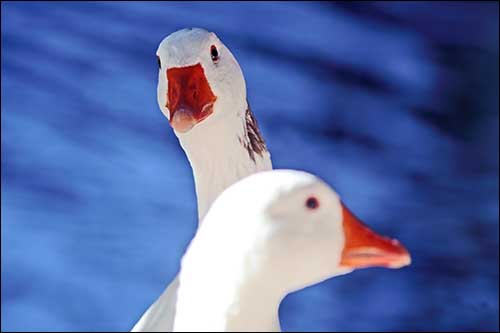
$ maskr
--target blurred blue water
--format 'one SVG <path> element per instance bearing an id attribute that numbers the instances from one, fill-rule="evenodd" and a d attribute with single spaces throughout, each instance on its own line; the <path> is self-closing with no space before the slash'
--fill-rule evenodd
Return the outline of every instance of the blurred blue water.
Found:
<path id="1" fill-rule="evenodd" d="M 199 26 L 216 32 L 237 57 L 246 76 L 250 102 L 266 138 L 275 167 L 303 169 L 319 175 L 336 188 L 348 205 L 374 229 L 400 239 L 411 251 L 414 263 L 403 270 L 366 269 L 331 280 L 286 297 L 280 311 L 283 330 L 498 330 L 498 254 L 498 114 L 498 3 L 334 3 L 148 3 L 144 2 L 66 3 L 2 3 L 1 195 L 1 331 L 40 330 L 128 330 L 177 272 L 178 261 L 196 228 L 196 204 L 190 167 L 170 127 L 156 105 L 156 47 L 163 37 L 182 27 Z"/>

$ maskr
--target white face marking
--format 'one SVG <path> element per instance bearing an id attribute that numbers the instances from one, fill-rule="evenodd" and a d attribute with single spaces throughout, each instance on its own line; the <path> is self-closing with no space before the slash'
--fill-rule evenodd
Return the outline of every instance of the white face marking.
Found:
<path id="1" fill-rule="evenodd" d="M 180 30 L 171 34 L 160 43 L 157 52 L 161 65 L 158 76 L 157 98 L 159 106 L 163 114 L 169 119 L 170 113 L 166 106 L 168 97 L 168 84 L 166 72 L 170 68 L 186 67 L 200 64 L 204 71 L 206 78 L 213 93 L 217 98 L 214 107 L 214 113 L 202 122 L 206 122 L 211 118 L 224 116 L 225 109 L 229 112 L 241 111 L 246 105 L 246 88 L 242 71 L 233 55 L 214 33 L 198 28 Z M 212 47 L 217 48 L 218 59 L 214 62 L 211 51 Z"/>

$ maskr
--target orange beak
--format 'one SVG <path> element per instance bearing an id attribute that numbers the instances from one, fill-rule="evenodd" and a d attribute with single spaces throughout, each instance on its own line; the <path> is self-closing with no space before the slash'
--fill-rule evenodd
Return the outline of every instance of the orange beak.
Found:
<path id="1" fill-rule="evenodd" d="M 400 268 L 410 264 L 411 260 L 409 253 L 397 240 L 392 239 L 381 236 L 371 230 L 350 212 L 349 209 L 342 204 L 343 212 L 343 226 L 345 237 L 345 242 L 341 260 L 341 266 L 347 267 L 353 269 L 373 267 Z"/>
<path id="2" fill-rule="evenodd" d="M 168 91 L 167 102 L 166 106 L 169 110 L 170 114 L 170 125 L 178 132 L 184 133 L 188 131 L 194 126 L 205 119 L 213 113 L 213 106 L 217 97 L 213 94 L 202 67 L 199 63 L 193 66 L 169 68 L 167 71 Z"/>

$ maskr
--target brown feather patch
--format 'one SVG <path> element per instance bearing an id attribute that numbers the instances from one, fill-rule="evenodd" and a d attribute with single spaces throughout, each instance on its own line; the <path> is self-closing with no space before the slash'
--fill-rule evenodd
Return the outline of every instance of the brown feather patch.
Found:
<path id="1" fill-rule="evenodd" d="M 245 115 L 245 119 L 246 123 L 245 128 L 246 139 L 245 137 L 242 143 L 240 139 L 240 141 L 247 150 L 251 159 L 255 162 L 255 153 L 263 157 L 263 153 L 267 151 L 267 147 L 261 134 L 256 120 L 252 112 L 248 103 L 247 109 Z"/>

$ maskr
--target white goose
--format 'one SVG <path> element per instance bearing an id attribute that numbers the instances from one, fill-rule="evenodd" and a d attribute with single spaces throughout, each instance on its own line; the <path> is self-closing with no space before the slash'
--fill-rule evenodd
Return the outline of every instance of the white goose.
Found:
<path id="1" fill-rule="evenodd" d="M 163 114 L 167 117 L 187 156 L 192 167 L 196 190 L 199 221 L 203 219 L 211 204 L 223 190 L 237 181 L 253 173 L 273 169 L 270 156 L 247 101 L 245 80 L 240 66 L 230 51 L 215 34 L 202 29 L 195 28 L 181 30 L 171 34 L 161 42 L 157 51 L 159 69 L 157 97 L 159 106 Z M 171 331 L 175 312 L 176 293 L 178 286 L 177 276 L 154 304 L 149 308 L 131 331 Z"/>
<path id="2" fill-rule="evenodd" d="M 199 220 L 202 220 L 212 202 L 222 191 L 235 182 L 255 172 L 272 169 L 270 156 L 247 101 L 245 80 L 240 66 L 230 51 L 218 38 L 215 34 L 202 29 L 194 28 L 177 31 L 165 38 L 159 46 L 157 53 L 160 68 L 158 82 L 158 101 L 161 111 L 169 120 L 192 166 L 197 195 Z"/>
<path id="3" fill-rule="evenodd" d="M 182 260 L 174 331 L 280 331 L 278 309 L 282 299 L 289 293 L 359 268 L 376 266 L 399 268 L 410 264 L 409 252 L 397 241 L 379 236 L 362 224 L 341 202 L 337 194 L 327 185 L 311 174 L 290 170 L 276 170 L 256 174 L 248 177 L 230 187 L 215 201 Z"/>

